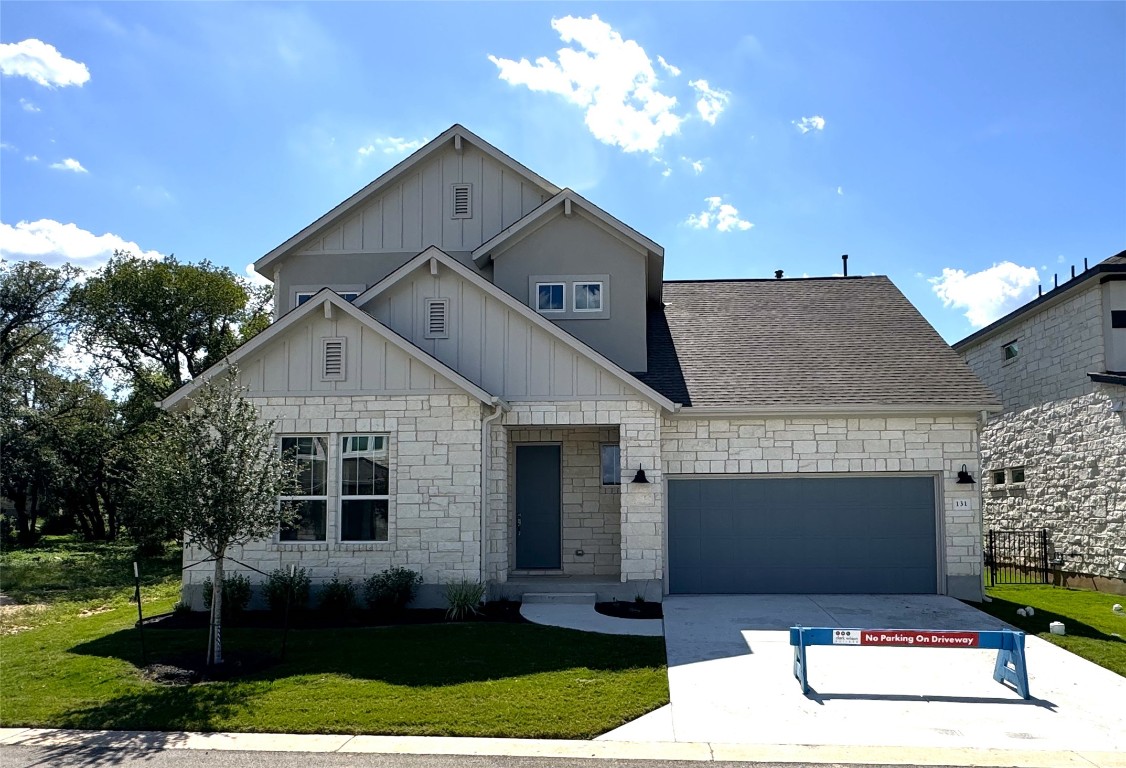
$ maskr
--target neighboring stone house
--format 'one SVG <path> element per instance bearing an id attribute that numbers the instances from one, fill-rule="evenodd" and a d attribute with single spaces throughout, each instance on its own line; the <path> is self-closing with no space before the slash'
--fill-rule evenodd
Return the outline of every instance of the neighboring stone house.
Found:
<path id="1" fill-rule="evenodd" d="M 1090 268 L 954 345 L 969 366 L 1002 400 L 1003 412 L 992 417 L 982 433 L 984 519 L 987 527 L 1010 530 L 1049 529 L 1050 561 L 1060 580 L 1126 593 L 1126 288 L 1126 250 Z"/>
<path id="2" fill-rule="evenodd" d="M 233 554 L 237 560 L 265 572 L 297 563 L 318 583 L 338 575 L 358 580 L 393 565 L 416 569 L 425 579 L 420 604 L 440 602 L 440 584 L 462 579 L 486 582 L 493 596 L 552 590 L 594 592 L 604 599 L 692 592 L 814 592 L 935 593 L 973 599 L 981 596 L 981 518 L 975 486 L 957 483 L 959 470 L 978 471 L 980 413 L 999 403 L 886 277 L 665 282 L 663 248 L 567 188 L 561 189 L 456 125 L 254 264 L 274 284 L 276 321 L 231 355 L 253 400 L 276 425 L 280 449 L 295 451 L 303 472 L 300 523 Z M 212 369 L 165 400 L 166 408 L 184 407 L 198 384 L 225 369 Z M 195 601 L 209 565 L 186 570 L 185 595 Z"/>

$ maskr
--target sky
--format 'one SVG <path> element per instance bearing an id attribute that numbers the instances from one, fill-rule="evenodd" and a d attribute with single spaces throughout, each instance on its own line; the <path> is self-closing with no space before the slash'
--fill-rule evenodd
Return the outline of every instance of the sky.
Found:
<path id="1" fill-rule="evenodd" d="M 456 122 L 561 187 L 569 187 L 665 247 L 665 279 L 838 275 L 847 252 L 850 274 L 887 274 L 948 341 L 954 342 L 1036 296 L 1037 287 L 1126 249 L 1126 2 L 781 3 L 51 3 L 6 1 L 0 4 L 0 257 L 97 268 L 116 250 L 226 265 L 239 272 Z"/>

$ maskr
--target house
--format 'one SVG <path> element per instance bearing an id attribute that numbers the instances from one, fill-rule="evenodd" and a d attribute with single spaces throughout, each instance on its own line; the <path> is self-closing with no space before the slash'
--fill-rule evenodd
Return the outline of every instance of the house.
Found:
<path id="1" fill-rule="evenodd" d="M 595 592 L 603 599 L 683 593 L 935 593 L 980 599 L 982 581 L 980 508 L 974 485 L 958 483 L 959 470 L 977 474 L 979 419 L 997 401 L 886 277 L 665 282 L 663 247 L 569 189 L 554 185 L 457 124 L 256 262 L 257 271 L 274 282 L 276 321 L 232 355 L 250 397 L 276 425 L 280 448 L 296 451 L 303 470 L 301 523 L 234 554 L 237 560 L 265 572 L 294 563 L 309 569 L 315 583 L 338 574 L 358 580 L 395 564 L 418 570 L 425 580 L 419 602 L 441 602 L 441 584 L 460 579 L 487 582 L 492 596 L 548 591 Z M 200 382 L 224 370 L 220 364 L 167 398 L 164 408 L 182 407 Z M 185 597 L 195 601 L 209 565 L 185 571 Z"/>
<path id="2" fill-rule="evenodd" d="M 984 524 L 997 529 L 1048 529 L 1051 564 L 1058 580 L 1126 594 L 1126 251 L 1122 252 L 1086 269 L 1028 303 L 954 345 L 967 364 L 1002 400 L 1003 411 L 991 418 L 982 433 Z"/>

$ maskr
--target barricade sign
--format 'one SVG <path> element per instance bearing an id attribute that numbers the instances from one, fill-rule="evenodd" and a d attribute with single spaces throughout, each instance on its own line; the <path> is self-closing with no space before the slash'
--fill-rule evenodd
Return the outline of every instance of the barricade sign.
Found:
<path id="1" fill-rule="evenodd" d="M 1024 700 L 1030 698 L 1024 652 L 1025 633 L 1006 629 L 986 631 L 895 629 L 826 628 L 794 626 L 790 630 L 790 643 L 794 648 L 794 673 L 801 685 L 803 694 L 809 692 L 807 648 L 811 646 L 847 646 L 996 649 L 998 653 L 994 669 L 994 681 L 1011 683 Z"/>

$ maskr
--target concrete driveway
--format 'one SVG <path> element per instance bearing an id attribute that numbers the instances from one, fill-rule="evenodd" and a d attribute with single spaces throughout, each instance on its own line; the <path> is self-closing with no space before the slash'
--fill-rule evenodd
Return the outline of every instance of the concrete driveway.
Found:
<path id="1" fill-rule="evenodd" d="M 936 596 L 671 596 L 663 603 L 672 705 L 603 737 L 706 742 L 1016 749 L 1023 750 L 1126 750 L 1126 680 L 1033 636 L 1027 639 L 1026 652 L 1032 700 L 1022 700 L 1014 690 L 991 679 L 996 651 L 969 649 L 814 647 L 807 652 L 811 694 L 803 696 L 792 672 L 792 654 L 787 629 L 793 625 L 839 627 L 985 630 L 1001 628 L 1005 624 L 952 598 Z"/>

